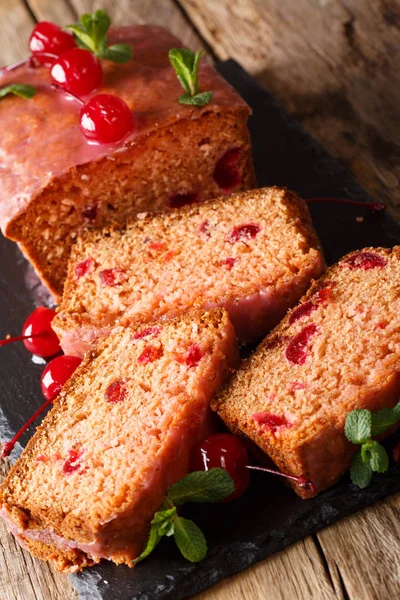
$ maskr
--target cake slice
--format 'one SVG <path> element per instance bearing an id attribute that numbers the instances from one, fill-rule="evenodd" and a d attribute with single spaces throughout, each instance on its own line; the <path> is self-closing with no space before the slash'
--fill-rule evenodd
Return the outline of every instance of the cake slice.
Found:
<path id="1" fill-rule="evenodd" d="M 80 103 L 66 100 L 64 94 L 51 89 L 50 68 L 44 67 L 32 68 L 29 63 L 7 73 L 1 73 L 1 87 L 17 83 L 30 84 L 36 88 L 36 96 L 28 101 L 11 95 L 1 100 L 0 123 L 1 134 L 0 225 L 4 235 L 18 242 L 44 282 L 57 297 L 61 296 L 71 246 L 80 228 L 121 222 L 140 211 L 171 208 L 255 185 L 247 120 L 250 112 L 249 107 L 213 68 L 202 59 L 199 74 L 200 91 L 213 91 L 211 102 L 202 107 L 180 104 L 178 100 L 183 90 L 169 61 L 169 49 L 182 47 L 182 43 L 164 28 L 150 26 L 136 26 L 110 29 L 109 44 L 122 43 L 131 45 L 134 58 L 124 65 L 103 60 L 104 83 L 95 93 L 113 94 L 123 99 L 133 112 L 134 128 L 127 138 L 117 144 L 92 144 L 82 135 L 79 125 Z"/>
<path id="2" fill-rule="evenodd" d="M 323 257 L 305 203 L 291 192 L 276 188 L 265 188 L 218 199 L 165 214 L 142 216 L 123 227 L 90 232 L 79 239 L 73 250 L 63 297 L 58 314 L 52 324 L 66 353 L 82 355 L 97 338 L 108 334 L 113 327 L 173 317 L 193 307 L 222 306 L 228 311 L 241 342 L 264 336 L 301 297 L 312 278 L 320 275 L 324 267 Z"/>
<path id="3" fill-rule="evenodd" d="M 150 523 L 169 486 L 187 473 L 189 456 L 192 446 L 209 433 L 210 400 L 238 362 L 238 350 L 234 330 L 225 311 L 214 309 L 177 320 L 149 325 L 137 329 L 127 328 L 109 337 L 86 358 L 56 400 L 52 409 L 3 483 L 0 494 L 1 513 L 20 542 L 39 558 L 52 561 L 59 570 L 72 572 L 105 558 L 130 565 L 139 554 L 148 535 Z"/>
<path id="4" fill-rule="evenodd" d="M 347 255 L 312 286 L 301 302 L 264 341 L 238 372 L 212 405 L 231 430 L 249 437 L 271 457 L 282 471 L 311 480 L 314 485 L 316 494 L 333 484 L 349 467 L 352 455 L 359 447 L 350 443 L 344 435 L 345 418 L 355 408 L 374 410 L 394 406 L 399 399 L 400 367 L 400 246 L 393 249 L 369 248 Z M 312 493 L 294 485 L 295 490 L 301 497 L 310 497 Z"/>

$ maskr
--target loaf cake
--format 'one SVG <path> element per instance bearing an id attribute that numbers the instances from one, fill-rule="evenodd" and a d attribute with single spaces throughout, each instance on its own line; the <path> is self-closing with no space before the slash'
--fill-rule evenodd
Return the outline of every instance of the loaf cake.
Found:
<path id="1" fill-rule="evenodd" d="M 194 444 L 209 434 L 210 399 L 238 362 L 238 350 L 234 330 L 225 311 L 213 309 L 163 324 L 158 323 L 136 329 L 128 328 L 107 338 L 86 358 L 55 401 L 54 406 L 3 483 L 0 493 L 1 513 L 20 542 L 39 558 L 52 561 L 59 570 L 72 573 L 103 558 L 130 565 L 139 554 L 148 535 L 150 522 L 161 504 L 169 486 L 187 473 L 189 453 Z"/>
<path id="2" fill-rule="evenodd" d="M 300 298 L 307 288 L 311 279 L 320 275 L 325 266 L 305 203 L 292 193 L 279 188 L 266 188 L 238 194 L 158 215 L 144 215 L 122 227 L 89 232 L 80 238 L 73 248 L 63 298 L 57 315 L 52 324 L 66 353 L 81 356 L 97 338 L 107 335 L 113 327 L 173 317 L 193 307 L 223 306 L 229 313 L 241 341 L 262 338 Z"/>
<path id="3" fill-rule="evenodd" d="M 355 408 L 374 410 L 395 405 L 399 398 L 400 368 L 400 246 L 392 250 L 369 248 L 347 255 L 312 286 L 300 303 L 263 342 L 212 404 L 214 408 L 232 431 L 249 437 L 271 457 L 282 471 L 310 480 L 314 485 L 314 495 L 332 485 L 349 467 L 352 455 L 360 447 L 350 443 L 343 432 L 346 416 Z M 313 492 L 294 485 L 295 491 L 304 498 L 312 496 Z"/>
<path id="4" fill-rule="evenodd" d="M 183 91 L 168 58 L 169 48 L 183 46 L 179 40 L 163 28 L 147 26 L 113 28 L 109 34 L 109 43 L 130 43 L 134 57 L 124 65 L 103 61 L 104 85 L 94 93 L 110 93 L 122 98 L 133 111 L 134 129 L 122 143 L 96 145 L 87 141 L 80 131 L 78 119 L 80 104 L 67 98 L 62 92 L 51 90 L 50 68 L 40 66 L 32 69 L 29 64 L 0 74 L 1 87 L 16 83 L 30 84 L 36 88 L 36 96 L 29 101 L 11 95 L 1 100 L 0 123 L 1 134 L 0 225 L 4 235 L 18 242 L 44 282 L 57 298 L 61 294 L 71 245 L 80 228 L 122 222 L 139 211 L 169 208 L 254 186 L 254 178 L 247 121 L 250 110 L 247 105 L 211 66 L 202 61 L 199 72 L 200 89 L 213 92 L 212 101 L 203 107 L 179 104 L 178 99 Z"/>

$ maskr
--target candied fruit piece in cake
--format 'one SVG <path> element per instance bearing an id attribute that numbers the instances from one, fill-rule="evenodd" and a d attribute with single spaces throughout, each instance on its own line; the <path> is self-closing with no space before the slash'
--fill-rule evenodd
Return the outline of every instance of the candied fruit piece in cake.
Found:
<path id="1" fill-rule="evenodd" d="M 292 193 L 279 188 L 266 188 L 233 195 L 175 211 L 134 220 L 124 227 L 90 232 L 79 239 L 73 250 L 63 297 L 58 313 L 52 324 L 66 353 L 82 355 L 96 338 L 103 336 L 113 327 L 172 317 L 193 307 L 224 306 L 229 313 L 241 341 L 263 337 L 301 297 L 312 279 L 319 276 L 324 268 L 324 262 L 305 203 Z M 104 286 L 104 270 L 122 270 L 124 274 L 114 285 Z M 96 266 L 81 277 L 77 276 L 77 268 L 88 261 Z"/>
<path id="2" fill-rule="evenodd" d="M 161 504 L 169 486 L 187 473 L 190 454 L 193 446 L 210 433 L 210 400 L 239 362 L 236 335 L 226 312 L 221 309 L 212 309 L 160 324 L 156 327 L 124 328 L 110 336 L 88 355 L 56 400 L 51 410 L 0 488 L 1 513 L 18 539 L 35 555 L 54 562 L 57 569 L 72 572 L 105 558 L 118 563 L 130 564 L 139 555 L 148 535 L 151 520 Z M 151 334 L 162 351 L 146 362 L 140 360 L 149 344 Z M 176 361 L 176 354 L 186 357 L 183 361 Z"/>
<path id="3" fill-rule="evenodd" d="M 211 405 L 232 431 L 248 436 L 272 458 L 281 470 L 310 481 L 314 484 L 316 494 L 333 484 L 349 467 L 352 455 L 359 448 L 347 440 L 344 431 L 346 416 L 355 408 L 375 410 L 396 405 L 400 380 L 400 246 L 393 249 L 370 248 L 350 254 L 328 270 L 324 276 L 312 286 L 299 305 L 291 311 L 250 357 Z M 313 493 L 293 484 L 295 490 L 301 497 L 311 497 Z"/>
<path id="4" fill-rule="evenodd" d="M 134 128 L 121 143 L 92 145 L 82 134 L 79 124 L 80 103 L 67 101 L 64 95 L 51 89 L 51 77 L 49 68 L 23 66 L 2 75 L 2 86 L 21 82 L 32 85 L 38 90 L 35 97 L 26 103 L 11 95 L 2 100 L 0 115 L 1 140 L 0 223 L 3 233 L 18 243 L 44 282 L 57 297 L 61 295 L 71 246 L 79 229 L 123 222 L 134 214 L 147 210 L 167 210 L 230 192 L 255 187 L 247 120 L 251 110 L 233 88 L 203 59 L 199 67 L 199 89 L 213 91 L 212 100 L 203 107 L 180 104 L 177 100 L 183 91 L 168 57 L 168 49 L 181 47 L 182 43 L 164 28 L 150 26 L 112 28 L 109 33 L 109 44 L 126 43 L 132 46 L 133 58 L 128 63 L 120 64 L 103 61 L 104 81 L 98 93 L 107 92 L 121 98 L 133 112 Z"/>

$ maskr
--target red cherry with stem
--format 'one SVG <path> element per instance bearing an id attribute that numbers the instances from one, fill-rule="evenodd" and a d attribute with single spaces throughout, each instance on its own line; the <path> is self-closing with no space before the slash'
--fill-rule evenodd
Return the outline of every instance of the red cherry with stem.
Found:
<path id="1" fill-rule="evenodd" d="M 31 314 L 25 322 L 22 331 L 22 335 L 10 337 L 0 341 L 0 347 L 16 341 L 23 341 L 26 348 L 32 353 L 42 357 L 48 357 L 57 354 L 61 349 L 57 336 L 51 327 L 51 322 L 56 314 L 54 310 L 43 307 L 38 307 Z"/>
<path id="2" fill-rule="evenodd" d="M 61 390 L 61 388 L 72 375 L 82 361 L 79 357 L 63 355 L 54 359 L 48 363 L 42 375 L 41 382 L 42 391 L 46 399 L 46 401 L 27 421 L 16 434 L 11 441 L 4 443 L 1 456 L 5 458 L 11 453 L 15 445 L 22 435 L 37 418 L 53 401 Z"/>
<path id="3" fill-rule="evenodd" d="M 235 490 L 229 497 L 225 498 L 222 502 L 227 502 L 235 499 L 242 495 L 247 489 L 250 483 L 250 472 L 245 468 L 249 461 L 248 455 L 245 447 L 239 438 L 227 433 L 221 433 L 212 435 L 199 443 L 194 448 L 192 452 L 190 466 L 191 471 L 208 470 L 212 468 L 217 467 L 226 469 L 233 479 Z"/>
<path id="4" fill-rule="evenodd" d="M 101 86 L 103 79 L 103 73 L 101 65 L 96 56 L 89 51 L 81 48 L 74 48 L 64 53 L 53 65 L 51 69 L 51 76 L 53 81 L 63 89 L 75 95 L 86 95 Z"/>
<path id="5" fill-rule="evenodd" d="M 45 398 L 52 401 L 57 397 L 62 387 L 72 375 L 82 361 L 82 359 L 75 356 L 64 355 L 55 358 L 48 363 L 42 374 L 41 381 L 41 386 L 42 392 Z"/>
<path id="6" fill-rule="evenodd" d="M 244 445 L 240 438 L 228 433 L 221 433 L 212 435 L 199 443 L 194 448 L 191 456 L 190 467 L 191 471 L 198 470 L 208 470 L 214 467 L 218 467 L 226 469 L 232 477 L 235 487 L 235 491 L 221 502 L 227 502 L 235 499 L 245 492 L 250 482 L 250 475 L 249 470 L 256 470 L 261 471 L 295 481 L 302 488 L 312 491 L 314 490 L 313 484 L 302 477 L 293 476 L 276 470 L 249 464 L 248 454 Z"/>
<path id="7" fill-rule="evenodd" d="M 56 334 L 51 327 L 51 323 L 56 314 L 54 310 L 41 306 L 34 310 L 25 322 L 22 331 L 22 335 L 24 339 L 24 346 L 32 353 L 42 357 L 49 357 L 54 355 L 61 351 L 59 340 Z"/>
<path id="8" fill-rule="evenodd" d="M 57 55 L 51 53 L 39 52 L 34 55 L 20 60 L 10 65 L 4 67 L 0 67 L 0 74 L 12 71 L 27 63 L 28 63 L 30 68 L 34 68 L 38 66 L 38 62 L 40 65 L 40 59 L 45 63 L 49 65 L 53 63 L 58 57 Z"/>
<path id="9" fill-rule="evenodd" d="M 126 103 L 122 99 L 117 96 L 109 94 L 98 94 L 90 99 L 82 108 L 80 112 L 80 127 L 83 134 L 89 139 L 101 143 L 114 143 L 119 141 L 127 135 L 132 130 L 134 125 L 132 112 Z"/>
<path id="10" fill-rule="evenodd" d="M 50 66 L 54 63 L 54 59 L 50 60 L 44 54 L 54 55 L 55 60 L 69 50 L 76 47 L 75 41 L 72 35 L 67 32 L 62 30 L 62 28 L 55 24 L 47 21 L 42 21 L 37 24 L 32 33 L 29 42 L 29 47 L 32 53 L 43 66 Z"/>

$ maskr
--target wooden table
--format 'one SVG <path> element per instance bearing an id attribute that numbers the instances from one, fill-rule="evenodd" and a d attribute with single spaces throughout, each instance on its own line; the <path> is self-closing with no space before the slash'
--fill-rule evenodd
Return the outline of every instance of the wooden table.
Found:
<path id="1" fill-rule="evenodd" d="M 210 61 L 235 58 L 280 100 L 282 105 L 302 123 L 304 127 L 334 155 L 348 165 L 373 198 L 388 204 L 393 214 L 400 218 L 400 5 L 398 0 L 230 0 L 19 0 L 0 0 L 0 64 L 7 64 L 27 55 L 27 41 L 36 20 L 50 20 L 61 24 L 74 23 L 81 12 L 91 12 L 100 6 L 108 10 L 115 24 L 152 23 L 167 26 L 188 46 L 194 49 L 205 48 Z M 198 596 L 202 600 L 244 599 L 248 600 L 311 599 L 392 600 L 399 597 L 400 581 L 400 493 L 303 541 Z M 57 573 L 19 548 L 1 522 L 0 529 L 0 600 L 71 600 L 77 598 L 68 577 Z M 3 473 L 9 465 L 2 464 Z"/>

